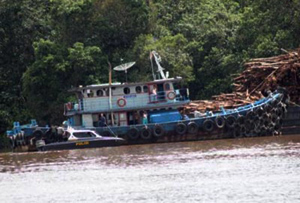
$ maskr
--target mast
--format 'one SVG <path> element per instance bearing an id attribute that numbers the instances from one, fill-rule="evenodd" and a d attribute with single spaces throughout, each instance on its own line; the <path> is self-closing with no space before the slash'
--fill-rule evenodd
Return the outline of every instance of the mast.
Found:
<path id="1" fill-rule="evenodd" d="M 112 69 L 111 64 L 108 60 L 109 68 L 109 106 L 111 113 L 111 117 L 112 127 L 114 124 L 114 120 L 112 106 L 112 94 L 111 90 L 112 80 Z"/>
<path id="2" fill-rule="evenodd" d="M 161 62 L 161 58 L 156 51 L 152 51 L 150 57 L 151 59 L 153 54 L 156 63 L 158 67 L 158 71 L 160 74 L 162 78 L 163 79 L 165 79 L 169 76 L 166 76 L 163 70 L 164 70 L 163 66 L 162 68 L 159 62 Z"/>

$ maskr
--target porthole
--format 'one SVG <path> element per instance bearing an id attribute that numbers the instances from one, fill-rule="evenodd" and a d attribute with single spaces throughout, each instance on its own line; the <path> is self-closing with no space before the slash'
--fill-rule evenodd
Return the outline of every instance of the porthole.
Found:
<path id="1" fill-rule="evenodd" d="M 143 86 L 143 89 L 144 93 L 148 93 L 148 86 Z"/>
<path id="2" fill-rule="evenodd" d="M 135 90 L 136 90 L 136 93 L 141 93 L 142 89 L 141 91 L 141 86 L 137 86 Z"/>
<path id="3" fill-rule="evenodd" d="M 124 94 L 130 94 L 130 88 L 129 87 L 125 87 L 123 91 L 124 91 Z"/>
<path id="4" fill-rule="evenodd" d="M 97 90 L 97 96 L 103 96 L 103 91 L 101 90 Z"/>

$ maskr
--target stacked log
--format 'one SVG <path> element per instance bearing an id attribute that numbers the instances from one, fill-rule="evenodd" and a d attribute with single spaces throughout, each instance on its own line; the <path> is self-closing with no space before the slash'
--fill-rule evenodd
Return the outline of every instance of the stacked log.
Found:
<path id="1" fill-rule="evenodd" d="M 280 87 L 282 87 L 286 89 L 290 97 L 290 101 L 296 104 L 300 104 L 300 48 L 296 51 L 292 51 L 282 55 L 265 58 L 259 58 L 253 59 L 244 64 L 245 69 L 238 77 L 234 78 L 234 89 L 233 93 L 213 96 L 211 101 L 205 100 L 199 100 L 191 102 L 186 108 L 189 113 L 196 110 L 203 112 L 206 110 L 211 110 L 218 111 L 221 106 L 225 108 L 234 108 L 251 103 L 267 95 L 267 90 L 273 91 Z"/>

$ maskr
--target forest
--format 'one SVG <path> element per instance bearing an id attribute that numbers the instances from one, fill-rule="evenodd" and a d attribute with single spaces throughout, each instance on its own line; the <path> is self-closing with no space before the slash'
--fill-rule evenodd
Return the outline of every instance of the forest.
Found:
<path id="1" fill-rule="evenodd" d="M 150 51 L 156 50 L 162 58 L 162 66 L 170 72 L 170 76 L 182 76 L 190 90 L 191 99 L 208 99 L 213 95 L 223 92 L 231 92 L 233 76 L 243 71 L 243 64 L 251 58 L 272 56 L 282 53 L 281 49 L 292 50 L 300 46 L 300 0 L 144 0 L 0 0 L 0 134 L 4 134 L 7 129 L 12 127 L 12 121 L 18 121 L 26 124 L 31 118 L 35 118 L 42 125 L 46 124 L 59 125 L 64 120 L 63 113 L 63 104 L 75 98 L 67 92 L 71 87 L 108 82 L 108 62 L 115 66 L 125 62 L 136 61 L 136 65 L 128 71 L 128 81 L 134 82 L 152 79 L 151 68 L 149 57 Z M 113 71 L 113 81 L 119 81 L 124 82 L 124 75 Z"/>

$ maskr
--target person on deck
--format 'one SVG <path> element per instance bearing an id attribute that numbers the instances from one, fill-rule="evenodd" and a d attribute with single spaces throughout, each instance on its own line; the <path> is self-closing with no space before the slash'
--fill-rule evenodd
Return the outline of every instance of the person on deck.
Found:
<path id="1" fill-rule="evenodd" d="M 101 112 L 98 124 L 99 127 L 103 127 L 107 126 L 106 121 L 106 119 L 102 113 Z"/>
<path id="2" fill-rule="evenodd" d="M 157 101 L 157 89 L 156 85 L 153 85 L 153 88 L 151 94 L 151 101 L 153 102 Z"/>
<path id="3" fill-rule="evenodd" d="M 148 120 L 146 112 L 145 114 L 144 112 L 142 121 L 144 125 L 148 124 Z"/>

